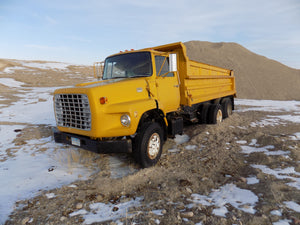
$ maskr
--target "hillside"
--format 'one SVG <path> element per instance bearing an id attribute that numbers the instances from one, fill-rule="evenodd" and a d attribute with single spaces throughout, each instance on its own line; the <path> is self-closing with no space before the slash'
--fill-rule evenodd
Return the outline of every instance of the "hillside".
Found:
<path id="1" fill-rule="evenodd" d="M 197 41 L 184 42 L 187 48 L 187 54 L 191 60 L 193 60 L 226 68 L 234 70 L 236 78 L 237 88 L 237 98 L 258 99 L 283 100 L 300 100 L 300 70 L 290 68 L 278 62 L 252 52 L 240 45 L 235 43 L 216 43 Z"/>
<path id="2" fill-rule="evenodd" d="M 34 61 L 26 60 L 4 59 L 0 59 L 0 78 L 13 78 L 19 82 L 23 82 L 25 86 L 29 87 L 34 86 L 38 87 L 39 86 L 53 87 L 54 86 L 66 86 L 89 81 L 93 79 L 93 67 L 84 65 L 73 65 L 68 63 L 48 61 Z M 0 92 L 5 91 L 3 85 L 0 84 Z"/>

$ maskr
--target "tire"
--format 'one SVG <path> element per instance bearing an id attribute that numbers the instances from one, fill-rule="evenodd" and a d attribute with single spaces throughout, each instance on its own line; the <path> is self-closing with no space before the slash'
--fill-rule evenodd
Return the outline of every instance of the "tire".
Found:
<path id="1" fill-rule="evenodd" d="M 221 106 L 222 106 L 223 114 L 223 119 L 227 118 L 228 117 L 232 114 L 233 107 L 231 99 L 227 98 L 223 100 Z"/>
<path id="2" fill-rule="evenodd" d="M 136 137 L 134 138 L 133 143 L 133 151 L 134 157 L 137 163 L 138 163 L 144 168 L 150 167 L 155 165 L 159 160 L 162 153 L 163 141 L 164 143 L 163 134 L 163 130 L 161 126 L 157 123 L 155 122 L 149 122 L 142 125 Z"/>
<path id="3" fill-rule="evenodd" d="M 207 124 L 208 122 L 208 110 L 210 105 L 208 104 L 203 104 L 199 109 L 200 114 L 199 117 L 199 123 L 202 124 Z"/>
<path id="4" fill-rule="evenodd" d="M 223 112 L 222 108 L 220 104 L 212 104 L 209 109 L 208 116 L 208 120 L 210 124 L 218 124 L 222 122 L 223 118 Z"/>

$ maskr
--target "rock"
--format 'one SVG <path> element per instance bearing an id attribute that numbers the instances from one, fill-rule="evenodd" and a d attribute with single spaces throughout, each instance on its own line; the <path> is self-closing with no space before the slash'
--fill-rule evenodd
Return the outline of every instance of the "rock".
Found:
<path id="1" fill-rule="evenodd" d="M 83 204 L 81 203 L 77 203 L 76 205 L 76 209 L 82 209 L 83 208 Z"/>
<path id="2" fill-rule="evenodd" d="M 100 202 L 103 200 L 103 197 L 100 195 L 97 195 L 96 199 L 99 203 Z"/>
<path id="3" fill-rule="evenodd" d="M 29 217 L 25 217 L 22 221 L 21 223 L 23 224 L 21 225 L 23 225 L 27 224 L 30 220 L 30 218 Z"/>
<path id="4" fill-rule="evenodd" d="M 183 218 L 191 218 L 195 215 L 194 214 L 191 210 L 190 212 L 183 212 L 179 215 Z"/>
<path id="5" fill-rule="evenodd" d="M 192 184 L 189 180 L 185 179 L 180 179 L 179 182 L 180 186 L 184 187 L 185 186 L 191 186 Z"/>
<path id="6" fill-rule="evenodd" d="M 181 201 L 181 204 L 180 202 L 176 208 L 180 210 L 186 209 L 185 208 L 184 202 L 183 204 Z"/>
<path id="7" fill-rule="evenodd" d="M 248 180 L 244 177 L 241 177 L 238 179 L 244 183 L 248 182 L 246 181 Z"/>
<path id="8" fill-rule="evenodd" d="M 298 225 L 300 225 L 300 219 L 294 218 L 296 217 L 292 217 L 291 220 L 292 218 L 293 224 Z"/>
<path id="9" fill-rule="evenodd" d="M 192 194 L 194 192 L 190 189 L 192 188 L 187 187 L 186 190 L 189 194 Z"/>
<path id="10" fill-rule="evenodd" d="M 242 208 L 249 209 L 251 207 L 249 205 L 245 204 L 246 205 L 241 205 Z"/>
<path id="11" fill-rule="evenodd" d="M 61 222 L 65 221 L 67 218 L 68 217 L 62 216 L 60 219 Z"/>
<path id="12" fill-rule="evenodd" d="M 165 215 L 167 212 L 164 208 L 161 212 L 161 213 Z"/>
<path id="13" fill-rule="evenodd" d="M 15 129 L 14 132 L 21 132 L 23 130 L 21 129 Z"/>
<path id="14" fill-rule="evenodd" d="M 119 209 L 119 208 L 115 206 L 112 210 L 114 212 L 118 211 Z"/>

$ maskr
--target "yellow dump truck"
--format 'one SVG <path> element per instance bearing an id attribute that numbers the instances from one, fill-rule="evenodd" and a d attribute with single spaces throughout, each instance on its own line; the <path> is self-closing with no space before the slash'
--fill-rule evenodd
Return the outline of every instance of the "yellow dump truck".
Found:
<path id="1" fill-rule="evenodd" d="M 94 82 L 79 84 L 71 88 L 57 89 L 54 94 L 54 105 L 57 127 L 54 136 L 56 142 L 69 144 L 99 153 L 132 152 L 135 159 L 143 168 L 155 165 L 160 158 L 163 144 L 167 138 L 183 133 L 183 125 L 186 120 L 195 123 L 204 123 L 215 124 L 220 122 L 231 114 L 234 107 L 234 98 L 236 94 L 235 81 L 232 70 L 225 69 L 193 61 L 188 58 L 185 45 L 179 42 L 160 46 L 138 50 L 134 50 L 123 52 L 110 56 L 105 59 L 103 72 L 99 80 Z"/>

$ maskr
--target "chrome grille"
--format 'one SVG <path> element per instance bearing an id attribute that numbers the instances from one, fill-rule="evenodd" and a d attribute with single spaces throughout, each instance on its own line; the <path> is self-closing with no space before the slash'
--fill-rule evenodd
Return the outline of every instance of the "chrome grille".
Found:
<path id="1" fill-rule="evenodd" d="M 58 126 L 67 127 L 85 130 L 90 130 L 91 128 L 91 115 L 88 97 L 84 94 L 56 94 L 55 97 L 55 111 L 57 124 Z"/>

